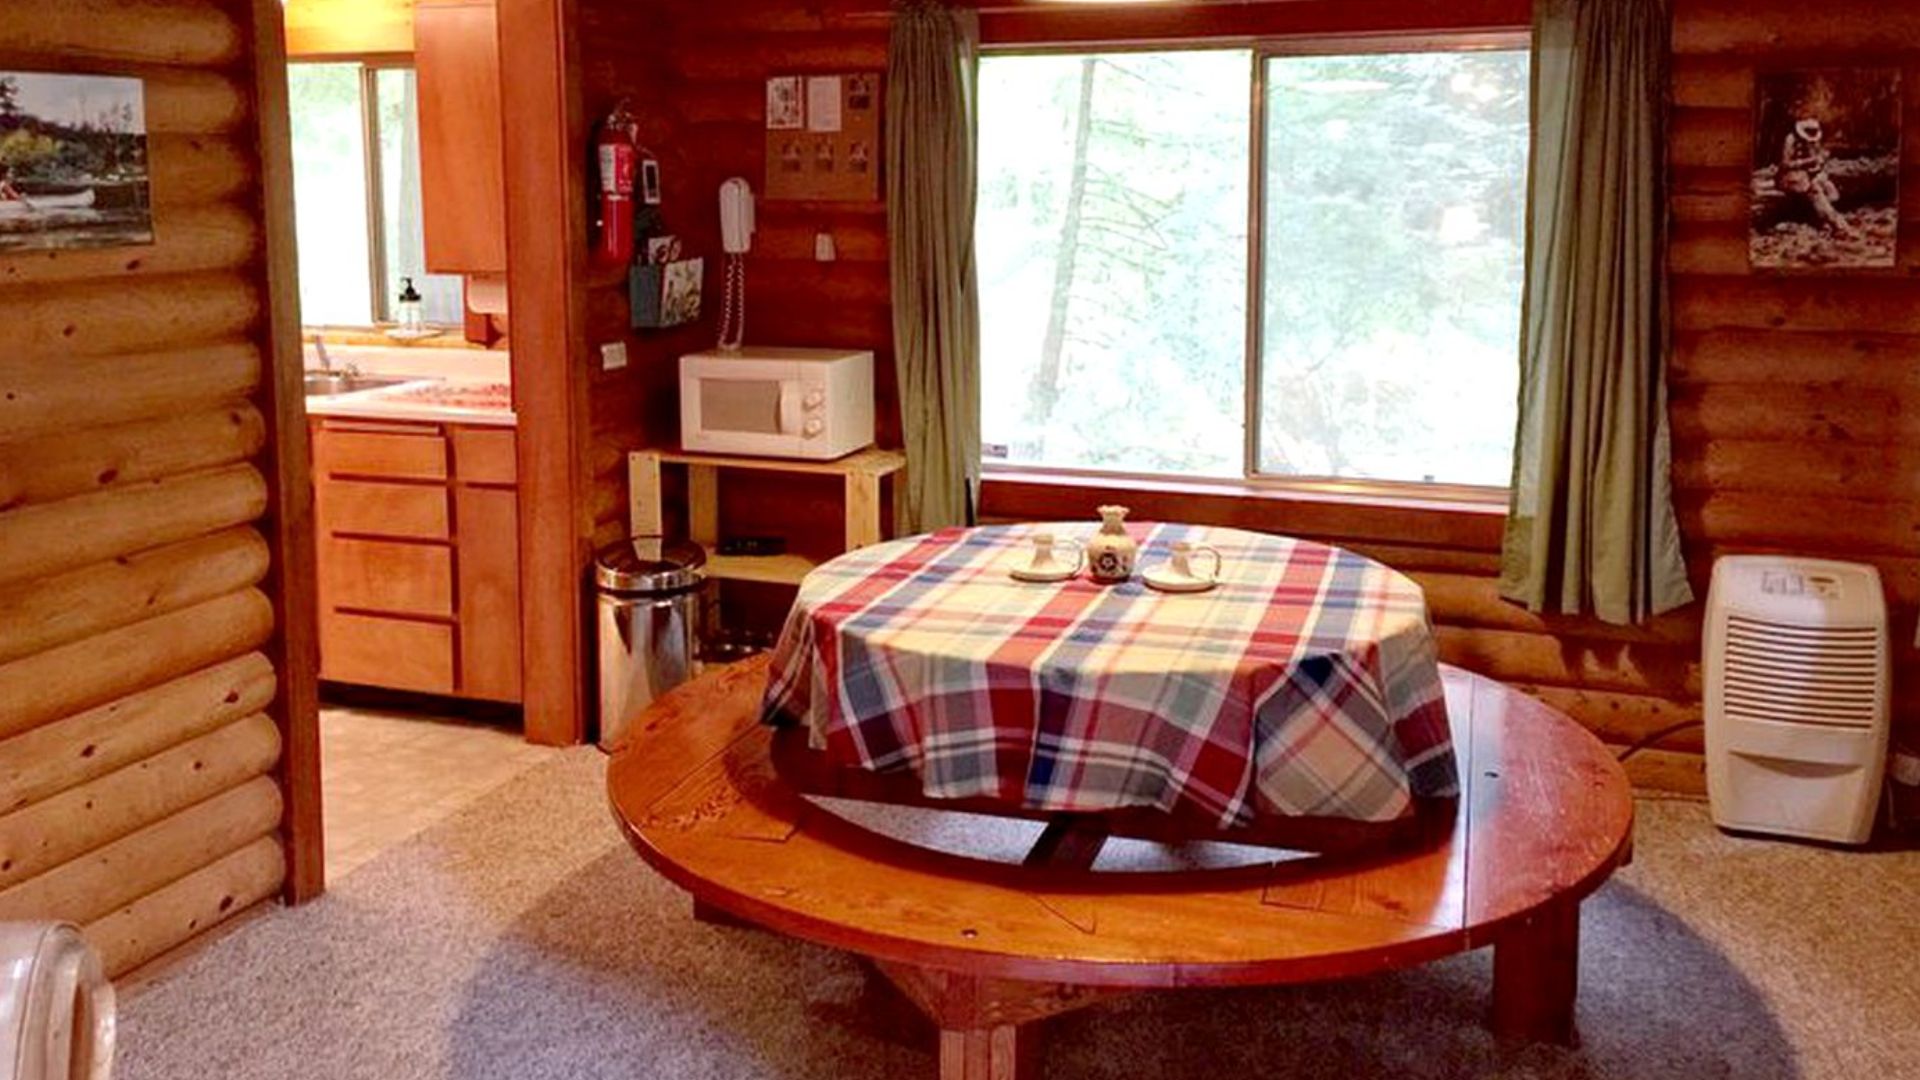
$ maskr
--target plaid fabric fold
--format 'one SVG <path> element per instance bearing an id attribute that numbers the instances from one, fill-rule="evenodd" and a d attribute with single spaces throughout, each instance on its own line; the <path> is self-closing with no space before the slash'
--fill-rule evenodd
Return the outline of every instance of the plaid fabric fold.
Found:
<path id="1" fill-rule="evenodd" d="M 1220 588 L 1202 594 L 1162 595 L 1137 580 L 1109 588 L 1080 579 L 1058 584 L 1018 583 L 1006 571 L 1028 555 L 1033 531 L 1085 540 L 1094 526 L 1074 524 L 950 530 L 869 547 L 835 559 L 806 577 L 776 649 L 763 705 L 767 723 L 805 725 L 812 745 L 837 765 L 914 773 L 930 798 L 984 797 L 1039 810 L 1097 811 L 1136 806 L 1197 813 L 1229 826 L 1273 815 L 1312 815 L 1387 822 L 1413 812 L 1415 798 L 1456 795 L 1458 783 L 1434 642 L 1419 586 L 1374 561 L 1325 545 L 1241 531 L 1170 524 L 1131 525 L 1145 567 L 1164 561 L 1174 540 L 1218 548 L 1225 567 Z"/>

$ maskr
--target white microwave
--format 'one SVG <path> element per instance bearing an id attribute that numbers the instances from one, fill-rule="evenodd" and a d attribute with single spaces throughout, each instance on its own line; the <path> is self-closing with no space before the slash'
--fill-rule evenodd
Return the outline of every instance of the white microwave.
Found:
<path id="1" fill-rule="evenodd" d="M 872 351 L 756 347 L 732 351 L 711 351 L 683 356 L 680 361 L 680 398 L 683 448 L 695 452 L 826 460 L 837 459 L 873 444 L 875 436 Z"/>

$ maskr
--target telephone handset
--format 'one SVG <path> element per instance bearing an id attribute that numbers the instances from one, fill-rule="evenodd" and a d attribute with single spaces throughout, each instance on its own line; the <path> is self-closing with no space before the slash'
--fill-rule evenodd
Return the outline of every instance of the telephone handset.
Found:
<path id="1" fill-rule="evenodd" d="M 724 251 L 728 254 L 744 254 L 750 250 L 753 236 L 756 229 L 754 196 L 747 180 L 734 177 L 723 184 L 720 191 L 721 216 Z"/>
<path id="2" fill-rule="evenodd" d="M 754 197 L 748 181 L 734 177 L 722 184 L 720 191 L 720 206 L 722 241 L 725 258 L 722 298 L 722 315 L 719 346 L 723 351 L 737 351 L 743 343 L 745 322 L 745 271 L 744 256 L 750 249 L 755 227 Z"/>

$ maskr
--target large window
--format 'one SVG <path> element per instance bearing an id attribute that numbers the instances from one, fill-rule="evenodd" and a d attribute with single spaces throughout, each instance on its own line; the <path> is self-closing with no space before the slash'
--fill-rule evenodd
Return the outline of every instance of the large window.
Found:
<path id="1" fill-rule="evenodd" d="M 303 319 L 309 325 L 367 326 L 389 320 L 404 278 L 412 278 L 423 299 L 423 314 L 428 323 L 460 324 L 465 311 L 460 277 L 425 274 L 418 131 L 412 68 L 351 63 L 298 63 L 289 66 L 296 219 Z"/>
<path id="2" fill-rule="evenodd" d="M 1334 54 L 1235 49 L 991 56 L 982 63 L 979 255 L 982 292 L 984 435 L 988 463 L 1156 474 L 1498 485 L 1508 482 L 1515 409 L 1528 130 L 1528 59 L 1523 49 L 1479 48 Z"/>

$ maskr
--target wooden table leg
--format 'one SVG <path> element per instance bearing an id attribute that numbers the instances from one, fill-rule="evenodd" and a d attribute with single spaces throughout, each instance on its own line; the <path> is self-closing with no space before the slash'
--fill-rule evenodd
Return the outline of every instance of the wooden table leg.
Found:
<path id="1" fill-rule="evenodd" d="M 939 1080 L 1033 1080 L 1036 1076 L 1036 1024 L 1010 1024 L 992 1028 L 961 1030 L 942 1029 L 939 1036 Z"/>
<path id="2" fill-rule="evenodd" d="M 939 1058 L 940 1080 L 1030 1080 L 1037 1075 L 1038 1021 L 1129 991 L 989 978 L 877 960 L 876 967 L 940 1028 Z"/>
<path id="3" fill-rule="evenodd" d="M 1579 903 L 1559 902 L 1548 905 L 1504 931 L 1495 943 L 1493 1004 L 1491 1026 L 1500 1038 L 1572 1045 L 1575 1039 L 1574 1024 L 1579 945 Z"/>

